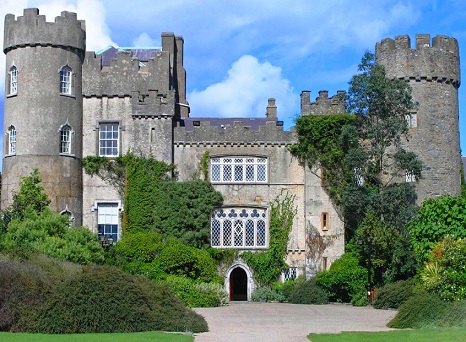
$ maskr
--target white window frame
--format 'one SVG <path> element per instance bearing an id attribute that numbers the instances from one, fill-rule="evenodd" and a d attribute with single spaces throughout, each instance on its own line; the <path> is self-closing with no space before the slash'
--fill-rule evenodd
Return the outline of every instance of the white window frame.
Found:
<path id="1" fill-rule="evenodd" d="M 9 82 L 8 87 L 9 85 L 8 91 L 8 95 L 13 96 L 13 95 L 17 95 L 18 87 L 18 70 L 16 66 L 14 65 L 12 65 L 9 70 L 9 74 L 8 72 L 9 78 Z"/>
<path id="2" fill-rule="evenodd" d="M 210 158 L 210 179 L 212 183 L 268 183 L 268 158 L 261 156 L 215 156 Z"/>
<path id="3" fill-rule="evenodd" d="M 417 120 L 417 113 L 413 113 L 415 112 L 408 114 L 405 117 L 407 124 L 408 128 L 417 128 L 418 125 Z"/>
<path id="4" fill-rule="evenodd" d="M 71 126 L 67 124 L 64 125 L 59 128 L 60 140 L 60 154 L 72 155 L 72 145 L 73 139 L 72 137 L 74 133 Z"/>
<path id="5" fill-rule="evenodd" d="M 268 247 L 268 234 L 269 229 L 268 218 L 268 213 L 266 208 L 250 207 L 228 207 L 215 209 L 212 213 L 211 218 L 211 247 L 216 248 L 241 249 L 264 249 Z"/>
<path id="6" fill-rule="evenodd" d="M 120 214 L 123 209 L 120 200 L 113 201 L 111 200 L 98 200 L 93 204 L 91 211 L 97 211 L 96 224 L 96 230 L 98 235 L 102 234 L 108 239 L 112 239 L 114 243 L 121 238 L 121 229 Z M 99 225 L 109 225 L 116 226 L 116 232 L 110 232 L 106 231 L 106 228 L 113 228 L 111 227 L 99 227 Z M 111 209 L 107 210 L 109 208 L 113 208 L 113 213 Z"/>
<path id="7" fill-rule="evenodd" d="M 120 126 L 119 122 L 115 122 L 100 122 L 98 132 L 98 155 L 105 157 L 115 157 L 119 155 L 120 151 Z"/>
<path id="8" fill-rule="evenodd" d="M 8 139 L 7 153 L 8 155 L 12 155 L 16 154 L 16 142 L 17 132 L 15 126 L 11 125 L 8 128 L 8 133 L 7 131 Z"/>
<path id="9" fill-rule="evenodd" d="M 67 65 L 65 65 L 60 68 L 59 74 L 60 76 L 60 94 L 67 95 L 72 95 L 72 85 L 73 87 L 72 81 L 72 77 L 73 73 L 71 67 Z"/>
<path id="10" fill-rule="evenodd" d="M 416 178 L 415 174 L 411 171 L 406 171 L 405 175 L 405 179 L 406 183 L 411 183 L 416 182 Z"/>

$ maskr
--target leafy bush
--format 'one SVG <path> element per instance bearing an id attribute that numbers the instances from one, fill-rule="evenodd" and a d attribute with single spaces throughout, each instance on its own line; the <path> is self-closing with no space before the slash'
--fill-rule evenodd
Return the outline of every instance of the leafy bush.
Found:
<path id="1" fill-rule="evenodd" d="M 273 285 L 273 289 L 283 294 L 285 301 L 289 301 L 289 298 L 292 292 L 294 291 L 295 287 L 303 282 L 305 282 L 305 278 L 304 276 L 300 276 L 296 279 L 290 279 L 284 282 L 275 282 Z"/>
<path id="2" fill-rule="evenodd" d="M 345 302 L 349 303 L 354 299 L 364 298 L 362 297 L 366 295 L 365 285 L 367 280 L 367 270 L 362 267 L 358 264 L 358 255 L 355 253 L 345 253 L 342 257 L 334 262 L 333 263 L 328 271 L 319 272 L 316 277 L 316 283 L 328 292 L 330 301 Z"/>
<path id="3" fill-rule="evenodd" d="M 390 284 L 388 284 L 379 290 L 376 295 L 375 299 L 373 303 L 374 308 L 379 309 L 390 309 L 388 308 L 396 309 L 403 303 L 412 296 L 415 284 L 414 278 L 410 280 L 400 281 Z"/>
<path id="4" fill-rule="evenodd" d="M 207 251 L 188 246 L 175 239 L 171 239 L 161 252 L 156 260 L 158 267 L 167 274 L 179 275 L 205 282 L 209 282 L 213 280 L 218 280 L 218 276 L 216 272 L 216 265 L 214 261 Z"/>
<path id="5" fill-rule="evenodd" d="M 289 297 L 289 302 L 296 304 L 328 304 L 328 295 L 325 290 L 320 287 L 316 282 L 315 279 L 310 279 L 297 285 Z"/>
<path id="6" fill-rule="evenodd" d="M 251 298 L 252 301 L 261 302 L 282 302 L 286 299 L 285 298 L 280 292 L 265 286 L 266 287 L 260 287 L 258 288 L 252 293 Z"/>
<path id="7" fill-rule="evenodd" d="M 82 270 L 79 265 L 58 261 L 47 257 L 43 255 L 36 255 L 26 250 L 14 249 L 15 257 L 4 255 L 0 255 L 0 331 L 7 331 L 17 329 L 18 323 L 24 312 L 38 308 L 42 305 L 55 286 L 66 281 Z M 16 256 L 20 256 L 21 260 L 16 259 Z"/>
<path id="8" fill-rule="evenodd" d="M 103 261 L 103 250 L 99 243 L 96 235 L 84 227 L 69 228 L 67 217 L 53 212 L 46 208 L 40 213 L 31 212 L 27 213 L 23 219 L 14 219 L 9 223 L 7 232 L 3 235 L 2 245 L 6 250 L 19 247 L 46 254 L 52 257 L 82 264 L 93 262 L 99 263 Z"/>
<path id="9" fill-rule="evenodd" d="M 136 261 L 146 262 L 150 263 L 159 255 L 160 251 L 164 248 L 164 244 L 162 240 L 162 236 L 158 233 L 154 232 L 138 232 L 134 233 L 125 233 L 120 241 L 115 244 L 114 251 L 117 264 L 123 264 Z"/>
<path id="10" fill-rule="evenodd" d="M 430 252 L 434 244 L 440 241 L 447 236 L 451 236 L 455 239 L 466 238 L 466 231 L 464 228 L 466 225 L 466 197 L 445 195 L 437 198 L 426 199 L 418 210 L 416 220 L 409 226 L 413 246 L 416 254 L 420 261 L 427 261 Z"/>
<path id="11" fill-rule="evenodd" d="M 466 239 L 455 240 L 451 237 L 448 237 L 435 245 L 433 250 L 429 256 L 429 260 L 425 265 L 421 273 L 422 280 L 425 287 L 428 291 L 432 291 L 439 295 L 441 299 L 450 301 L 457 300 L 462 300 L 466 299 Z"/>
<path id="12" fill-rule="evenodd" d="M 420 293 L 410 298 L 399 307 L 397 315 L 388 323 L 388 327 L 395 328 L 415 328 L 438 327 L 462 327 L 466 326 L 466 301 L 447 302 L 440 299 L 437 295 L 430 293 Z"/>
<path id="13" fill-rule="evenodd" d="M 100 332 L 128 332 L 154 330 L 183 331 L 201 332 L 207 330 L 207 324 L 203 318 L 188 311 L 166 286 L 154 283 L 146 278 L 133 276 L 111 266 L 94 266 L 84 266 L 83 272 L 70 281 L 57 286 L 47 298 L 46 302 L 37 310 L 28 310 L 22 316 L 17 330 L 22 331 L 48 333 L 77 333 Z"/>
<path id="14" fill-rule="evenodd" d="M 178 298 L 185 303 L 188 307 L 215 307 L 228 304 L 228 295 L 223 286 L 217 283 L 209 283 L 197 282 L 184 276 L 167 275 L 163 282 L 164 282 L 168 285 Z"/>

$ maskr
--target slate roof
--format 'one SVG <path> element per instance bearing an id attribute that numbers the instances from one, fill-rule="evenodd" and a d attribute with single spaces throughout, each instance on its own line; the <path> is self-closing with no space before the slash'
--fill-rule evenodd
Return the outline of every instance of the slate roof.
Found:
<path id="1" fill-rule="evenodd" d="M 112 46 L 109 46 L 105 48 L 96 52 L 96 55 L 100 55 L 102 58 L 102 66 L 109 66 L 112 59 L 117 58 L 118 51 L 130 51 L 133 57 L 138 59 L 141 62 L 147 62 L 150 58 L 154 58 L 157 52 L 161 51 L 161 48 L 153 47 L 148 48 L 126 47 L 122 47 L 116 48 Z"/>

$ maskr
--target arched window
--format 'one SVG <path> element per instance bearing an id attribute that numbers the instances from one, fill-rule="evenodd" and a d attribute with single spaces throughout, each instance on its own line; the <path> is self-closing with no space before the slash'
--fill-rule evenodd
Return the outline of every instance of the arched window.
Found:
<path id="1" fill-rule="evenodd" d="M 71 148 L 72 134 L 72 130 L 70 126 L 66 124 L 66 125 L 62 126 L 60 130 L 60 153 L 66 154 L 70 154 L 72 153 Z"/>
<path id="2" fill-rule="evenodd" d="M 15 95 L 17 94 L 18 86 L 18 71 L 17 67 L 13 65 L 10 68 L 8 76 L 9 76 L 8 89 L 8 95 Z"/>
<path id="3" fill-rule="evenodd" d="M 72 70 L 67 64 L 60 69 L 60 93 L 62 94 L 71 95 L 72 93 Z"/>
<path id="4" fill-rule="evenodd" d="M 8 143 L 7 154 L 15 154 L 16 152 L 16 130 L 14 126 L 10 126 L 8 129 Z"/>

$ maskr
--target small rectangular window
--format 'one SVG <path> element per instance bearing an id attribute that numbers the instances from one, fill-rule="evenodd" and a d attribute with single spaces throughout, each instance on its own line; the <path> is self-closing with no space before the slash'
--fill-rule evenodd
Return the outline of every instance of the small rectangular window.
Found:
<path id="1" fill-rule="evenodd" d="M 416 128 L 417 126 L 417 113 L 410 113 L 405 116 L 408 127 L 409 128 Z"/>
<path id="2" fill-rule="evenodd" d="M 327 270 L 328 266 L 328 259 L 327 257 L 323 257 L 322 260 L 322 270 Z"/>
<path id="3" fill-rule="evenodd" d="M 99 156 L 114 157 L 119 155 L 119 123 L 101 123 L 99 126 Z"/>
<path id="4" fill-rule="evenodd" d="M 108 239 L 112 239 L 114 241 L 118 241 L 119 231 L 119 214 L 118 203 L 97 203 L 97 211 L 98 219 L 97 217 L 98 227 L 98 235 L 103 236 Z"/>
<path id="5" fill-rule="evenodd" d="M 407 171 L 405 176 L 405 180 L 407 183 L 416 182 L 416 178 L 415 174 L 411 173 L 413 172 Z"/>
<path id="6" fill-rule="evenodd" d="M 328 230 L 329 218 L 329 217 L 328 213 L 325 212 L 321 214 L 321 229 L 325 231 Z"/>

